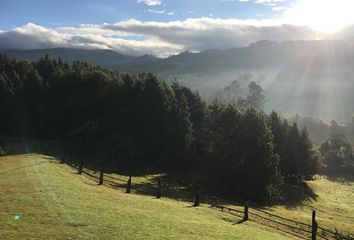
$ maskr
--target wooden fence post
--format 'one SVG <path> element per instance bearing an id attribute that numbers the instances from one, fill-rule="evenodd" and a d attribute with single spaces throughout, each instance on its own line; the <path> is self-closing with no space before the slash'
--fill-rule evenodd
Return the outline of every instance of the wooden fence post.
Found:
<path id="1" fill-rule="evenodd" d="M 103 179 L 104 175 L 103 170 L 101 170 L 99 180 L 99 185 L 102 185 L 103 183 Z"/>
<path id="2" fill-rule="evenodd" d="M 156 198 L 159 199 L 161 198 L 161 181 L 159 177 L 158 179 L 158 187 L 157 194 Z"/>
<path id="3" fill-rule="evenodd" d="M 197 191 L 195 196 L 194 205 L 192 206 L 196 207 L 200 205 L 200 199 L 199 192 Z"/>
<path id="4" fill-rule="evenodd" d="M 312 236 L 311 240 L 316 240 L 317 233 L 317 229 L 318 225 L 316 221 L 316 212 L 314 209 L 312 212 Z"/>
<path id="5" fill-rule="evenodd" d="M 129 178 L 127 182 L 126 191 L 126 193 L 130 193 L 131 191 L 131 176 L 129 176 Z"/>
<path id="6" fill-rule="evenodd" d="M 248 204 L 247 202 L 244 207 L 244 216 L 243 221 L 248 221 L 249 217 L 249 211 L 248 213 L 249 209 Z"/>
<path id="7" fill-rule="evenodd" d="M 80 160 L 80 162 L 78 170 L 78 174 L 81 175 L 83 171 L 83 160 Z"/>

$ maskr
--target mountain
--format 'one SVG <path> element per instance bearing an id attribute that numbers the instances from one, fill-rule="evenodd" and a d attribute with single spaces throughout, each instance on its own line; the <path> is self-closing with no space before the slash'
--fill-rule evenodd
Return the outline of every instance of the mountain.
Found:
<path id="1" fill-rule="evenodd" d="M 236 80 L 240 86 L 238 96 L 247 95 L 248 85 L 251 81 L 255 81 L 265 89 L 266 98 L 265 111 L 277 110 L 286 115 L 298 113 L 306 117 L 319 118 L 329 121 L 333 119 L 344 121 L 349 120 L 354 112 L 354 50 L 352 44 L 344 41 L 320 40 L 322 41 L 286 41 L 281 43 L 268 41 L 257 42 L 245 47 L 221 50 L 209 50 L 197 53 L 185 52 L 164 59 L 146 55 L 139 57 L 126 56 L 110 50 L 49 49 L 24 51 L 10 50 L 0 51 L 18 59 L 27 60 L 37 59 L 46 53 L 70 62 L 77 59 L 132 73 L 148 71 L 157 74 L 160 78 L 170 81 L 176 79 L 190 87 L 198 90 L 203 96 L 209 100 L 216 98 L 228 101 L 228 96 L 224 89 Z"/>
<path id="2" fill-rule="evenodd" d="M 55 58 L 60 58 L 65 61 L 70 62 L 77 60 L 81 60 L 93 64 L 104 66 L 109 68 L 120 69 L 127 69 L 133 65 L 147 64 L 156 60 L 157 58 L 153 56 L 149 55 L 145 55 L 140 57 L 136 57 L 124 55 L 111 50 L 98 49 L 90 50 L 81 49 L 65 48 L 54 48 L 52 49 L 47 49 L 25 50 L 0 50 L 0 52 L 16 59 L 21 60 L 29 61 L 36 60 L 43 56 L 47 54 Z"/>
<path id="3" fill-rule="evenodd" d="M 210 50 L 199 53 L 186 52 L 166 59 L 159 59 L 155 62 L 145 65 L 145 71 L 152 70 L 163 78 L 168 79 L 176 78 L 190 87 L 198 89 L 206 98 L 211 99 L 216 97 L 227 100 L 227 95 L 224 89 L 236 79 L 240 84 L 240 95 L 245 95 L 248 91 L 247 87 L 250 81 L 255 81 L 265 89 L 266 98 L 265 111 L 277 110 L 288 116 L 298 113 L 306 117 L 318 119 L 320 118 L 328 122 L 333 119 L 340 121 L 349 121 L 354 112 L 354 50 L 352 44 L 342 41 L 291 41 L 279 43 L 266 41 L 262 41 L 243 48 L 238 48 L 223 50 Z"/>

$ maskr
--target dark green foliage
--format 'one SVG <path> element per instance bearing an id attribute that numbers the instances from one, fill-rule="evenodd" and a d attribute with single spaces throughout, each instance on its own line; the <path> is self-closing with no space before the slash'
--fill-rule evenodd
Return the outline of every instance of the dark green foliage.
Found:
<path id="1" fill-rule="evenodd" d="M 290 183 L 299 183 L 303 181 L 303 179 L 308 179 L 318 172 L 319 164 L 319 158 L 317 152 L 316 152 L 312 143 L 308 131 L 304 128 L 300 132 L 295 122 L 292 126 L 288 125 L 287 121 L 282 121 L 276 112 L 272 112 L 270 115 L 270 125 L 274 136 L 275 152 L 279 153 L 280 157 L 280 169 L 286 181 Z"/>
<path id="2" fill-rule="evenodd" d="M 239 109 L 244 110 L 251 108 L 258 109 L 256 110 L 260 110 L 264 107 L 263 106 L 265 99 L 264 91 L 261 86 L 260 86 L 256 83 L 253 81 L 248 85 L 249 91 L 245 99 L 242 97 L 238 97 L 236 104 L 237 105 Z"/>
<path id="3" fill-rule="evenodd" d="M 274 152 L 273 136 L 267 122 L 267 116 L 263 113 L 250 108 L 243 116 L 241 127 L 241 137 L 242 135 L 241 148 L 242 153 L 241 157 L 242 165 L 239 174 L 243 180 L 248 182 L 244 187 L 259 195 L 276 199 L 279 194 L 279 187 L 282 182 L 279 169 L 279 155 Z"/>
<path id="4" fill-rule="evenodd" d="M 321 120 L 314 119 L 309 117 L 303 117 L 297 114 L 295 114 L 291 119 L 290 117 L 289 122 L 294 122 L 298 125 L 299 129 L 301 129 L 305 127 L 311 134 L 311 140 L 312 140 L 314 144 L 319 146 L 322 142 L 326 140 L 329 134 L 329 132 L 330 126 L 326 123 Z"/>
<path id="5" fill-rule="evenodd" d="M 279 187 L 282 182 L 281 176 L 279 170 L 279 158 L 278 154 L 274 152 L 273 143 L 273 137 L 268 124 L 266 115 L 253 109 L 249 109 L 244 113 L 240 113 L 233 105 L 225 106 L 215 102 L 210 106 L 206 129 L 203 136 L 204 149 L 200 155 L 199 163 L 203 164 L 209 178 L 209 186 L 213 186 L 221 191 L 231 194 L 236 194 L 240 197 L 247 195 L 255 200 L 267 198 L 277 198 L 279 194 Z"/>
<path id="6" fill-rule="evenodd" d="M 320 149 L 322 160 L 325 166 L 325 171 L 331 173 L 337 173 L 354 174 L 354 157 L 353 153 L 352 146 L 348 141 L 344 134 L 343 127 L 339 126 L 335 121 L 331 121 L 330 130 L 328 139 L 321 144 Z"/>
<path id="7" fill-rule="evenodd" d="M 249 93 L 247 96 L 247 100 L 249 103 L 250 107 L 257 109 L 262 109 L 264 103 L 265 97 L 263 89 L 258 84 L 253 81 L 249 84 Z"/>
<path id="8" fill-rule="evenodd" d="M 301 174 L 302 178 L 309 179 L 318 172 L 319 168 L 319 157 L 318 153 L 314 148 L 310 138 L 310 134 L 305 127 L 300 133 L 299 150 L 300 154 L 299 161 L 299 173 Z"/>
<path id="9" fill-rule="evenodd" d="M 269 117 L 259 110 L 264 100 L 263 90 L 255 83 L 249 84 L 250 92 L 241 111 L 234 106 L 228 106 L 216 101 L 208 106 L 198 93 L 175 82 L 170 86 L 148 72 L 133 76 L 103 68 L 75 60 L 71 65 L 51 58 L 47 55 L 35 62 L 18 62 L 0 54 L 0 144 L 4 144 L 3 139 L 35 139 L 42 144 L 36 150 L 41 151 L 65 151 L 66 155 L 85 160 L 85 166 L 99 168 L 103 165 L 107 171 L 128 171 L 193 173 L 203 187 L 212 188 L 219 192 L 256 200 L 273 199 L 278 198 L 283 176 L 293 175 L 300 179 L 310 176 L 316 172 L 315 153 L 306 130 L 299 131 L 296 125 L 290 127 L 274 113 Z"/>

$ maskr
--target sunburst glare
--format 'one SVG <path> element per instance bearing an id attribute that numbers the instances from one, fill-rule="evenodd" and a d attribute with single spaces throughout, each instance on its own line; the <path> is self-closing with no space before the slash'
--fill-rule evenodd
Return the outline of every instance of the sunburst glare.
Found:
<path id="1" fill-rule="evenodd" d="M 293 24 L 302 25 L 306 25 L 313 28 L 318 31 L 325 33 L 334 33 L 338 31 L 346 26 L 354 23 L 354 15 L 352 10 L 354 9 L 354 1 L 350 0 L 301 0 L 296 3 L 284 13 L 284 17 L 286 21 Z"/>

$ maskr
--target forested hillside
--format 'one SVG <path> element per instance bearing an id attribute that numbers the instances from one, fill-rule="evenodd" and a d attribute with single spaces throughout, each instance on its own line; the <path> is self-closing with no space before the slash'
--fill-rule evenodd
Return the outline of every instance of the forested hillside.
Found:
<path id="1" fill-rule="evenodd" d="M 22 151 L 13 147 L 15 141 L 30 140 L 29 146 L 35 151 L 59 151 L 63 155 L 70 155 L 88 165 L 107 171 L 138 170 L 148 172 L 157 171 L 192 174 L 198 187 L 225 194 L 237 193 L 244 198 L 260 201 L 278 199 L 281 195 L 281 187 L 283 183 L 297 184 L 317 173 L 319 165 L 317 153 L 306 129 L 300 130 L 296 124 L 290 125 L 274 112 L 269 116 L 257 108 L 261 96 L 255 83 L 249 85 L 249 92 L 243 102 L 243 108 L 232 105 L 226 105 L 217 101 L 207 104 L 197 93 L 175 82 L 171 86 L 150 73 L 130 75 L 77 61 L 71 65 L 60 60 L 52 59 L 48 55 L 35 62 L 15 61 L 0 54 L 0 123 L 1 145 L 5 152 Z"/>
<path id="2" fill-rule="evenodd" d="M 56 49 L 43 49 L 22 51 L 18 50 L 0 50 L 4 53 L 19 60 L 37 60 L 46 53 L 70 63 L 75 60 L 81 60 L 89 63 L 120 70 L 130 73 L 151 72 L 160 78 L 170 82 L 175 79 L 194 90 L 198 90 L 205 99 L 211 102 L 215 97 L 229 104 L 232 100 L 229 95 L 243 96 L 247 95 L 247 87 L 253 80 L 265 90 L 266 99 L 264 108 L 268 113 L 275 109 L 282 112 L 287 116 L 292 116 L 297 113 L 302 116 L 329 122 L 333 120 L 341 122 L 350 122 L 354 109 L 352 104 L 354 100 L 353 95 L 354 88 L 352 70 L 354 66 L 353 57 L 354 50 L 352 45 L 345 41 L 325 40 L 317 41 L 286 41 L 282 42 L 262 41 L 253 43 L 248 46 L 222 50 L 211 49 L 197 53 L 185 52 L 165 58 L 159 58 L 148 55 L 138 57 L 126 56 L 110 50 Z M 238 83 L 239 87 L 229 91 L 234 82 Z"/>
<path id="3" fill-rule="evenodd" d="M 30 61 L 38 60 L 46 54 L 48 54 L 55 58 L 61 58 L 62 60 L 70 63 L 77 60 L 84 61 L 88 63 L 94 64 L 113 69 L 121 69 L 127 71 L 134 66 L 144 65 L 157 60 L 158 58 L 150 55 L 146 55 L 139 57 L 130 56 L 124 55 L 114 51 L 110 50 L 100 49 L 88 50 L 84 49 L 64 48 L 55 48 L 51 49 L 46 49 L 24 50 L 12 50 L 10 49 L 0 50 L 0 53 L 5 54 L 8 56 L 19 60 Z"/>

